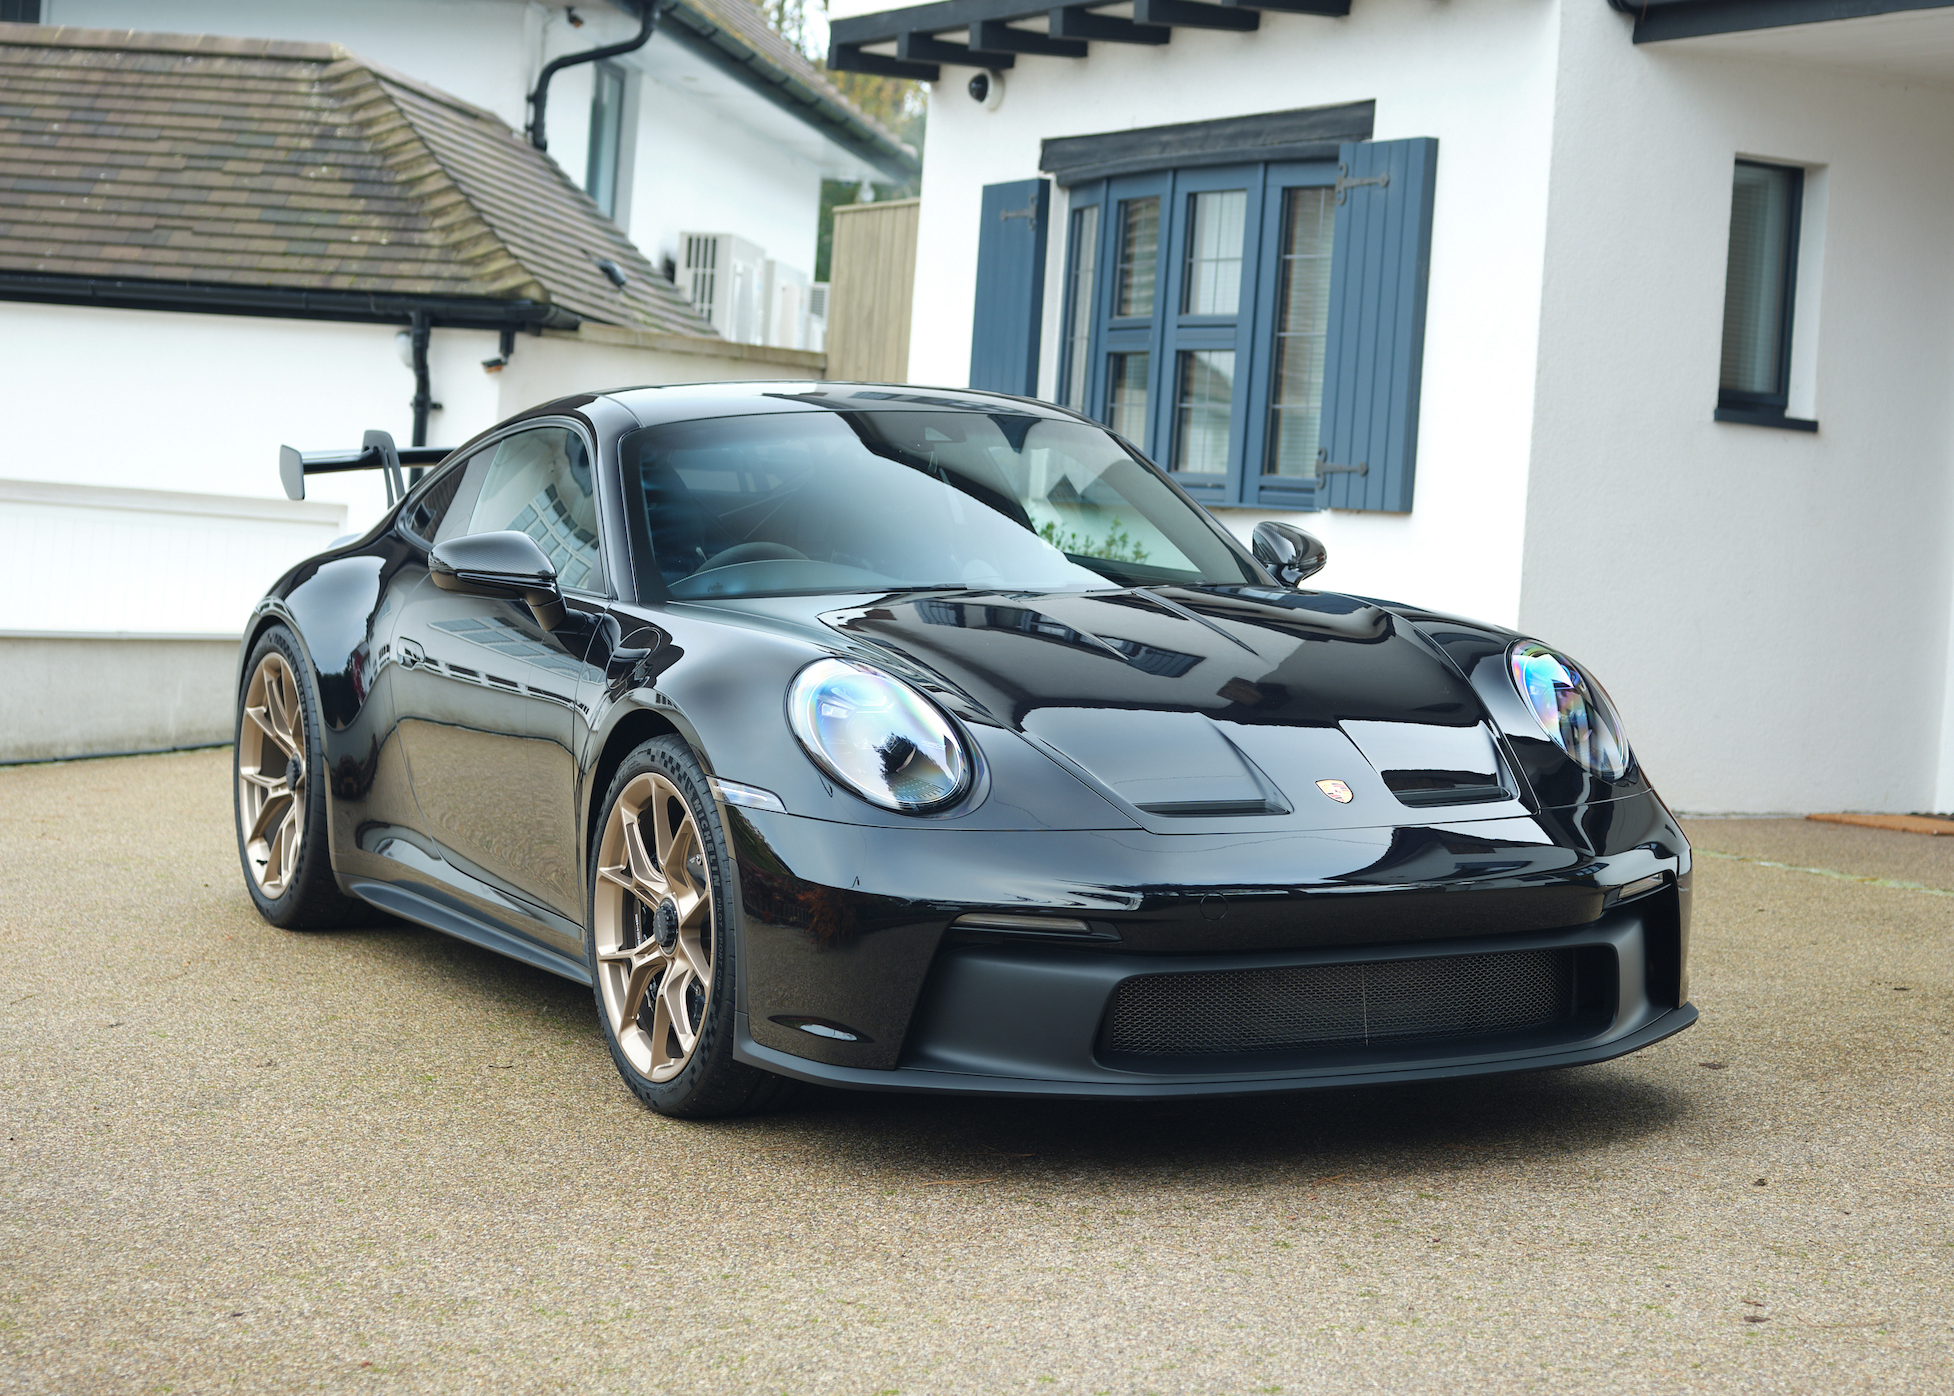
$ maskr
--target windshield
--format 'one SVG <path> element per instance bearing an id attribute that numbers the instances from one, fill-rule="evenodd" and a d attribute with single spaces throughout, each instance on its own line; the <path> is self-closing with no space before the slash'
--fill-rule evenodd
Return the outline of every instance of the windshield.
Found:
<path id="1" fill-rule="evenodd" d="M 1006 412 L 895 411 L 799 413 L 710 419 L 646 428 L 622 441 L 627 507 L 641 562 L 640 595 L 686 599 L 947 587 L 1036 591 L 1195 583 L 1238 584 L 1257 580 L 1201 514 L 1104 431 L 1086 424 Z"/>

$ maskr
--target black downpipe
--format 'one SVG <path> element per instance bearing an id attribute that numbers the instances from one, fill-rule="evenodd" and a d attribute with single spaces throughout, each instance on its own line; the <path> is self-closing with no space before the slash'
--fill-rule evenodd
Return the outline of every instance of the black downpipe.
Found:
<path id="1" fill-rule="evenodd" d="M 541 151 L 547 151 L 545 124 L 549 82 L 559 70 L 632 52 L 644 46 L 652 35 L 660 5 L 658 0 L 639 0 L 642 5 L 641 28 L 634 38 L 620 43 L 562 56 L 546 65 L 539 76 L 536 87 L 528 97 L 531 113 L 527 134 L 533 147 Z"/>
<path id="2" fill-rule="evenodd" d="M 426 447 L 430 411 L 438 405 L 432 401 L 428 357 L 432 326 L 431 315 L 425 310 L 414 310 L 411 316 L 411 352 L 416 391 L 412 403 L 413 414 L 412 447 Z M 417 467 L 410 471 L 410 486 L 418 483 L 422 471 Z"/>

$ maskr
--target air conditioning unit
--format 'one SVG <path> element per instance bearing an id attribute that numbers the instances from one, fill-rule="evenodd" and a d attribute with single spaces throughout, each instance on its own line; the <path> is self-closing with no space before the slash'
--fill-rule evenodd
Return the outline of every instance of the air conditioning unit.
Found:
<path id="1" fill-rule="evenodd" d="M 796 349 L 806 348 L 809 282 L 805 272 L 769 258 L 765 267 L 765 301 L 767 317 L 764 342 L 769 346 Z"/>
<path id="2" fill-rule="evenodd" d="M 737 343 L 762 344 L 765 329 L 764 300 L 765 259 L 763 248 L 729 233 L 683 233 L 685 288 L 691 303 L 722 337 Z"/>
<path id="3" fill-rule="evenodd" d="M 830 282 L 813 282 L 809 289 L 808 327 L 805 348 L 815 352 L 824 352 L 828 313 Z"/>

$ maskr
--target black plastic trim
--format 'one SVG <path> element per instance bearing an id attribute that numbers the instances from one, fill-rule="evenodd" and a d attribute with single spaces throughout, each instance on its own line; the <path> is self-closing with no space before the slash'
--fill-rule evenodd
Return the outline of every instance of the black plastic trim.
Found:
<path id="1" fill-rule="evenodd" d="M 1697 1021 L 1698 1009 L 1688 1004 L 1667 1012 L 1637 1031 L 1607 1042 L 1534 1055 L 1403 1068 L 1357 1069 L 1342 1072 L 1230 1081 L 1115 1083 L 1024 1079 L 902 1068 L 887 1070 L 833 1066 L 763 1047 L 753 1041 L 746 1014 L 736 1015 L 735 1059 L 785 1077 L 843 1089 L 1013 1097 L 1149 1099 L 1249 1095 L 1502 1074 L 1595 1064 L 1635 1052 L 1685 1030 Z"/>
<path id="2" fill-rule="evenodd" d="M 348 891 L 381 910 L 588 987 L 592 984 L 588 968 L 583 962 L 561 955 L 527 939 L 502 930 L 398 884 L 390 884 L 356 879 L 345 884 Z"/>

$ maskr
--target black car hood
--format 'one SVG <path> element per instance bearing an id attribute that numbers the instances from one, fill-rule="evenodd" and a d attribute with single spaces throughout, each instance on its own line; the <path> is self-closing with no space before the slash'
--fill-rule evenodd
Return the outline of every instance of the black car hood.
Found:
<path id="1" fill-rule="evenodd" d="M 894 599 L 822 615 L 827 625 L 932 675 L 981 714 L 1021 734 L 1144 814 L 1166 817 L 1224 817 L 1308 810 L 1342 824 L 1402 819 L 1409 807 L 1460 805 L 1459 818 L 1518 812 L 1479 699 L 1464 677 L 1433 645 L 1385 608 L 1351 596 L 1239 587 L 1051 594 L 963 593 Z"/>

